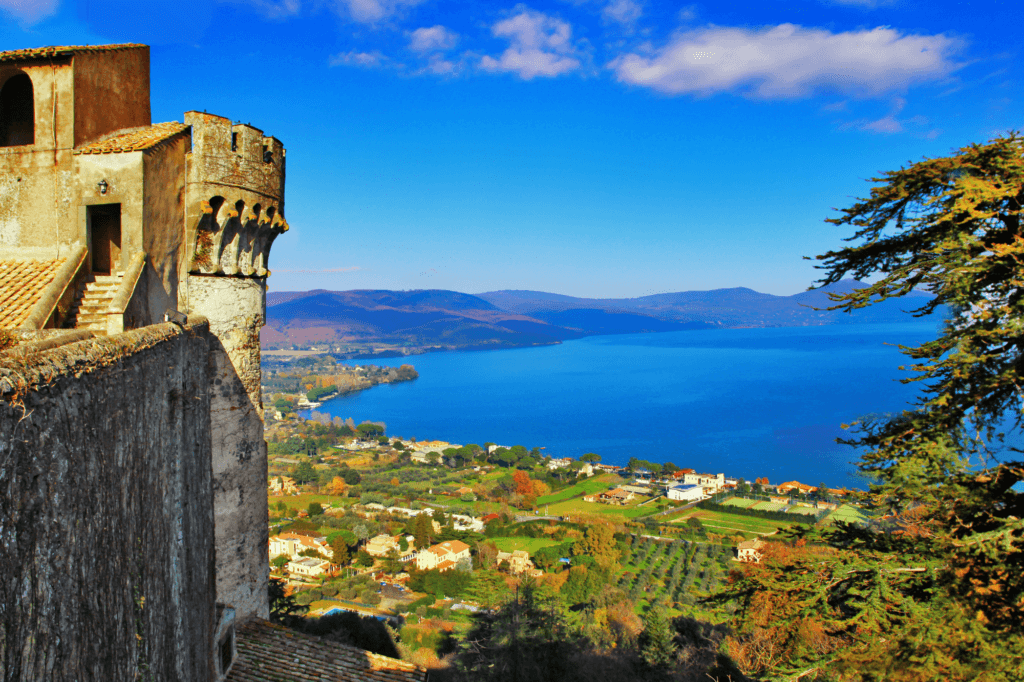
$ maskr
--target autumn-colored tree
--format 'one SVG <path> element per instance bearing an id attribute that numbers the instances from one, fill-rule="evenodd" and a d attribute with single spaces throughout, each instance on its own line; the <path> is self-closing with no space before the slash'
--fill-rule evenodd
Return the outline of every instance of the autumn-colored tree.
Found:
<path id="1" fill-rule="evenodd" d="M 342 477 L 335 476 L 327 487 L 327 494 L 337 496 L 344 496 L 347 490 L 348 485 Z"/>
<path id="2" fill-rule="evenodd" d="M 532 493 L 533 489 L 530 477 L 525 471 L 518 470 L 513 473 L 513 479 L 516 492 L 522 495 L 527 495 Z"/>
<path id="3" fill-rule="evenodd" d="M 852 245 L 818 256 L 826 273 L 821 284 L 834 284 L 849 274 L 861 280 L 878 273 L 872 284 L 833 297 L 836 309 L 851 310 L 921 290 L 932 294 L 915 312 L 924 314 L 943 309 L 949 313 L 935 340 L 901 350 L 915 362 L 909 382 L 922 381 L 923 391 L 914 408 L 893 416 L 860 420 L 848 442 L 862 448 L 860 468 L 872 477 L 869 499 L 894 518 L 893 528 L 862 529 L 840 525 L 820 538 L 834 549 L 818 556 L 771 559 L 749 569 L 733 583 L 732 594 L 740 600 L 740 643 L 757 648 L 757 656 L 736 658 L 773 674 L 811 664 L 828 667 L 853 680 L 1024 680 L 1024 495 L 1016 489 L 1024 477 L 1021 450 L 1002 446 L 1020 436 L 1024 409 L 1024 225 L 1024 138 L 1012 133 L 983 144 L 968 145 L 947 157 L 920 161 L 876 179 L 870 195 L 828 222 L 853 228 Z M 757 630 L 757 623 L 781 596 L 784 608 L 774 607 L 772 625 Z M 791 639 L 801 628 L 808 631 L 797 641 Z"/>
<path id="4" fill-rule="evenodd" d="M 588 527 L 582 538 L 573 544 L 573 554 L 590 556 L 601 566 L 606 567 L 610 566 L 618 560 L 619 556 L 616 546 L 612 527 L 602 524 L 596 524 Z"/>

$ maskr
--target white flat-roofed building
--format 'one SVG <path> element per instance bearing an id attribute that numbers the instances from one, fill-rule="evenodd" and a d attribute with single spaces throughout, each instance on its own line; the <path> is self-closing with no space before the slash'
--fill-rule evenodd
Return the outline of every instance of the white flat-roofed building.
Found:
<path id="1" fill-rule="evenodd" d="M 701 485 L 684 485 L 675 485 L 668 488 L 667 495 L 670 500 L 685 501 L 697 501 L 705 498 L 704 489 Z"/>

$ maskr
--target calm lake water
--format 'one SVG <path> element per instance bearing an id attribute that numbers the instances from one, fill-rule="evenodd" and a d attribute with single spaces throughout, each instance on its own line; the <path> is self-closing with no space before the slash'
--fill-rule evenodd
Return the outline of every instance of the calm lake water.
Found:
<path id="1" fill-rule="evenodd" d="M 606 463 L 623 464 L 632 456 L 748 479 L 766 475 L 772 483 L 795 479 L 814 485 L 866 487 L 852 475 L 856 451 L 833 441 L 844 433 L 840 425 L 867 414 L 900 411 L 916 396 L 920 384 L 901 385 L 899 366 L 910 361 L 891 344 L 916 345 L 937 335 L 937 320 L 900 324 L 696 331 L 590 337 L 553 346 L 505 350 L 426 354 L 404 359 L 367 360 L 352 362 L 396 366 L 408 361 L 421 375 L 415 382 L 381 386 L 326 402 L 317 410 L 338 417 L 386 422 L 388 435 L 481 444 L 485 442 L 543 448 L 546 455 L 577 457 L 587 452 L 598 452 Z"/>

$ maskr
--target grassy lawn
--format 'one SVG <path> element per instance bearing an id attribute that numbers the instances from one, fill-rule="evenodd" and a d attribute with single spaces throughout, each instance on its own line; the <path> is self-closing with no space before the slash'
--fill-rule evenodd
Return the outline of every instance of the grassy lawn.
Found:
<path id="1" fill-rule="evenodd" d="M 335 504 L 347 506 L 358 501 L 353 498 L 342 498 L 338 496 L 330 496 L 326 495 L 305 493 L 305 494 L 285 496 L 268 496 L 269 507 L 273 515 L 277 513 L 277 506 L 279 502 L 284 502 L 287 508 L 299 511 L 305 511 L 311 502 L 319 502 L 325 509 Z"/>
<path id="2" fill-rule="evenodd" d="M 832 512 L 825 520 L 825 524 L 831 524 L 840 521 L 850 523 L 865 522 L 868 518 L 857 508 L 847 504 L 843 504 L 837 509 Z"/>
<path id="3" fill-rule="evenodd" d="M 692 517 L 696 517 L 710 530 L 717 532 L 743 532 L 760 534 L 765 533 L 771 533 L 781 528 L 786 528 L 792 525 L 791 523 L 725 513 L 697 509 L 689 514 L 675 519 L 673 523 L 681 523 Z"/>
<path id="4" fill-rule="evenodd" d="M 794 506 L 790 506 L 787 513 L 794 514 L 798 514 L 810 516 L 815 516 L 818 512 L 818 510 L 809 507 L 805 507 L 793 505 Z"/>
<path id="5" fill-rule="evenodd" d="M 732 497 L 720 503 L 724 505 L 733 506 L 744 508 L 748 508 L 754 506 L 759 501 L 735 497 Z"/>
<path id="6" fill-rule="evenodd" d="M 787 505 L 783 503 L 769 502 L 763 501 L 759 501 L 751 507 L 752 509 L 768 511 L 780 511 L 786 507 Z"/>
<path id="7" fill-rule="evenodd" d="M 537 498 L 537 505 L 552 504 L 564 501 L 572 498 L 578 496 L 595 493 L 607 489 L 611 485 L 617 482 L 618 477 L 611 474 L 603 474 L 583 480 L 574 485 L 552 494 Z"/>
<path id="8" fill-rule="evenodd" d="M 543 506 L 551 515 L 567 515 L 572 516 L 573 512 L 584 512 L 590 514 L 615 515 L 630 518 L 647 515 L 658 509 L 654 507 L 639 507 L 634 504 L 624 506 L 612 505 L 594 502 L 586 502 L 581 499 L 572 499 L 554 504 Z M 637 504 L 650 498 L 637 498 Z"/>
<path id="9" fill-rule="evenodd" d="M 553 540 L 545 538 L 511 537 L 496 537 L 491 539 L 500 550 L 507 552 L 519 550 L 524 550 L 531 554 L 541 548 L 560 544 Z"/>

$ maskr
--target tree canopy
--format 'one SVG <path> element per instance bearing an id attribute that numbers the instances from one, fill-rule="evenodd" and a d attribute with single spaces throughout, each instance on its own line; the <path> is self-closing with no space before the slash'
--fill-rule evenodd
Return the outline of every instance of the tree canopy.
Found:
<path id="1" fill-rule="evenodd" d="M 844 294 L 832 294 L 833 309 L 851 310 L 922 290 L 933 295 L 913 311 L 918 315 L 948 310 L 937 339 L 901 350 L 914 361 L 906 382 L 920 382 L 923 388 L 915 405 L 899 414 L 862 419 L 847 442 L 862 448 L 860 467 L 873 480 L 868 497 L 890 520 L 867 529 L 840 524 L 820 537 L 795 538 L 783 548 L 770 545 L 761 564 L 750 568 L 732 586 L 731 595 L 741 601 L 742 624 L 730 652 L 753 673 L 817 664 L 831 665 L 849 679 L 1023 679 L 1024 667 L 1024 496 L 1013 487 L 1024 478 L 1024 460 L 1010 437 L 1019 435 L 1024 405 L 1021 392 L 1024 363 L 1024 237 L 1020 221 L 1024 195 L 1024 140 L 1013 132 L 984 144 L 969 145 L 946 157 L 921 161 L 873 179 L 871 194 L 827 222 L 853 228 L 852 245 L 818 256 L 825 286 L 850 275 L 862 280 L 876 274 L 875 282 Z M 770 601 L 772 622 L 758 621 Z"/>

